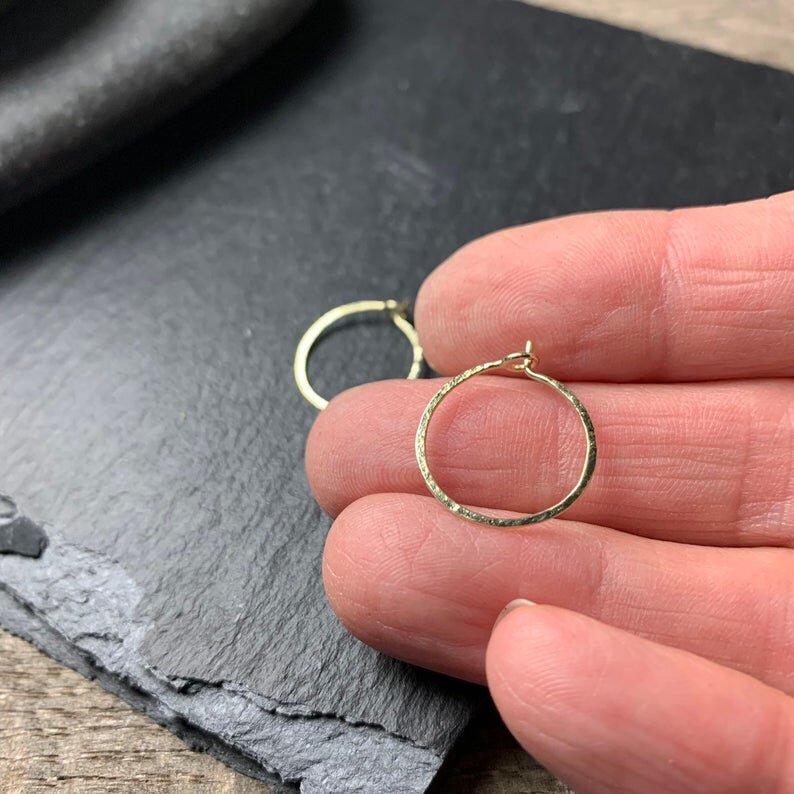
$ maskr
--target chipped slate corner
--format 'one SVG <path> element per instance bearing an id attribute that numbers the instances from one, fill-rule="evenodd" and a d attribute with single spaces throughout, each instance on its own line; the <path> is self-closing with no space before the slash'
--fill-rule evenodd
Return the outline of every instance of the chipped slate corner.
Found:
<path id="1" fill-rule="evenodd" d="M 139 651 L 147 627 L 135 617 L 142 592 L 118 563 L 95 552 L 67 542 L 56 529 L 50 528 L 47 552 L 38 559 L 10 554 L 0 557 L 0 617 L 3 627 L 27 640 L 140 709 L 184 739 L 190 746 L 207 751 L 245 774 L 264 780 L 276 791 L 294 790 L 296 784 L 304 792 L 349 792 L 382 790 L 411 793 L 428 785 L 442 762 L 438 754 L 375 726 L 352 724 L 336 716 L 294 711 L 260 693 L 253 693 L 229 683 L 169 680 L 150 667 Z M 17 540 L 21 549 L 31 550 L 47 536 L 33 521 L 29 523 L 39 530 Z M 4 497 L 2 522 L 15 523 L 20 515 L 12 501 Z M 405 762 L 397 766 L 387 763 L 397 755 Z"/>
<path id="2" fill-rule="evenodd" d="M 48 539 L 45 530 L 28 517 L 21 515 L 15 502 L 8 496 L 0 493 L 0 554 L 14 554 L 26 557 L 39 558 L 47 546 Z"/>

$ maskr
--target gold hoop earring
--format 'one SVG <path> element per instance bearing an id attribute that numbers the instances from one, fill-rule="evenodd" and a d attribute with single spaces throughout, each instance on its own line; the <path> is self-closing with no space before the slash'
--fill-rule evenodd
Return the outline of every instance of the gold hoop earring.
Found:
<path id="1" fill-rule="evenodd" d="M 582 495 L 594 472 L 597 454 L 595 431 L 590 417 L 585 407 L 572 391 L 563 384 L 547 376 L 533 371 L 538 359 L 533 352 L 532 342 L 528 341 L 524 351 L 509 354 L 499 360 L 478 365 L 454 377 L 441 388 L 429 402 L 420 420 L 415 442 L 416 458 L 424 480 L 431 493 L 448 509 L 460 517 L 482 524 L 495 527 L 514 527 L 535 524 L 558 515 L 568 508 Z M 439 405 L 450 392 L 470 378 L 501 367 L 521 372 L 532 380 L 550 387 L 563 396 L 575 409 L 584 428 L 587 446 L 585 460 L 579 479 L 571 491 L 559 502 L 542 511 L 511 519 L 498 518 L 474 511 L 459 504 L 444 492 L 431 474 L 426 455 L 427 433 L 432 416 Z"/>
<path id="2" fill-rule="evenodd" d="M 306 331 L 297 346 L 293 368 L 295 381 L 298 389 L 308 402 L 319 410 L 323 410 L 329 402 L 317 393 L 311 385 L 308 376 L 308 361 L 311 350 L 321 335 L 335 323 L 348 316 L 362 313 L 385 312 L 393 323 L 407 338 L 411 344 L 413 353 L 412 365 L 406 379 L 417 379 L 421 373 L 423 365 L 423 352 L 416 330 L 407 318 L 407 303 L 390 300 L 363 300 L 339 306 L 327 312 L 317 319 Z"/>

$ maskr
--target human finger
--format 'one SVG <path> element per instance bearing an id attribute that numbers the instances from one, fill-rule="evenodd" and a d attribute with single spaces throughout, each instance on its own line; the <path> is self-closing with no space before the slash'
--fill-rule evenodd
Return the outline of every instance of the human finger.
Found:
<path id="1" fill-rule="evenodd" d="M 779 463 L 794 459 L 794 381 L 775 379 L 766 381 L 695 384 L 576 384 L 572 386 L 589 410 L 596 428 L 600 454 L 594 478 L 565 517 L 657 538 L 714 545 L 794 545 L 794 468 Z M 428 458 L 437 481 L 458 502 L 525 513 L 537 511 L 557 502 L 575 483 L 582 466 L 585 445 L 581 425 L 573 409 L 550 389 L 519 379 L 482 376 L 451 392 L 434 415 L 428 438 Z M 378 493 L 428 493 L 415 459 L 414 439 L 421 412 L 440 385 L 438 381 L 392 381 L 359 387 L 338 396 L 318 418 L 307 443 L 306 464 L 313 491 L 324 508 L 334 515 L 362 496 Z"/>
<path id="2" fill-rule="evenodd" d="M 508 728 L 527 751 L 582 794 L 637 792 L 644 794 L 677 794 L 684 791 L 706 794 L 745 794 L 749 792 L 781 792 L 794 790 L 794 701 L 751 678 L 688 653 L 652 643 L 579 614 L 544 606 L 525 606 L 512 610 L 495 628 L 487 652 L 487 677 L 491 694 Z"/>
<path id="3" fill-rule="evenodd" d="M 417 296 L 415 320 L 429 361 L 437 371 L 451 374 L 522 348 L 527 337 L 534 341 L 546 373 L 562 380 L 627 381 L 681 381 L 794 375 L 794 191 L 770 199 L 725 206 L 663 211 L 606 212 L 566 217 L 495 232 L 460 249 L 428 277 Z"/>
<path id="4" fill-rule="evenodd" d="M 658 642 L 680 647 L 750 674 L 785 691 L 794 693 L 794 551 L 769 548 L 735 549 L 693 546 L 647 539 L 574 521 L 554 519 L 533 527 L 506 530 L 480 526 L 458 518 L 429 496 L 383 494 L 359 499 L 337 518 L 327 538 L 324 559 L 324 581 L 331 606 L 354 635 L 384 652 L 419 665 L 470 680 L 483 681 L 485 651 L 493 622 L 505 603 L 520 597 L 577 611 Z"/>

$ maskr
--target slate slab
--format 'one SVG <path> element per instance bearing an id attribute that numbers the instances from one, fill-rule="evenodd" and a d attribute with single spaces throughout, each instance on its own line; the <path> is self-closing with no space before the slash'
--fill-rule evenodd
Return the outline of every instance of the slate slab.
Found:
<path id="1" fill-rule="evenodd" d="M 290 360 L 306 325 L 331 306 L 361 298 L 412 296 L 426 273 L 457 246 L 495 228 L 562 213 L 608 207 L 666 206 L 746 198 L 784 189 L 794 182 L 794 77 L 504 0 L 325 0 L 263 60 L 205 100 L 110 160 L 3 217 L 0 277 L 0 489 L 50 540 L 39 558 L 0 554 L 0 622 L 127 699 L 179 734 L 249 774 L 319 793 L 423 791 L 476 707 L 479 691 L 386 659 L 347 636 L 325 605 L 318 569 L 328 521 L 312 502 L 303 471 L 303 443 L 314 413 L 292 386 Z M 411 350 L 384 324 L 359 324 L 324 342 L 314 373 L 321 392 L 407 370 Z"/>

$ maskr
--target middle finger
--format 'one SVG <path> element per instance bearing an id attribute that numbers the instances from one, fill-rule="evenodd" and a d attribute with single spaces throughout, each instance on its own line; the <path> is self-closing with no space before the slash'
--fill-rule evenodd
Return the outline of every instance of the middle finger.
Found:
<path id="1" fill-rule="evenodd" d="M 794 545 L 794 468 L 779 463 L 794 460 L 794 381 L 767 381 L 656 385 L 578 384 L 572 387 L 591 413 L 598 440 L 598 462 L 592 482 L 564 517 L 660 539 L 712 545 Z M 555 503 L 574 485 L 585 454 L 582 429 L 571 407 L 550 390 L 522 379 L 483 376 L 450 393 L 433 417 L 428 438 L 428 458 L 436 480 L 458 503 L 530 513 Z M 307 444 L 307 469 L 314 494 L 332 516 L 362 496 L 387 492 L 428 493 L 414 458 L 414 439 L 420 415 L 441 381 L 390 381 L 357 388 L 338 396 L 318 418 Z"/>

